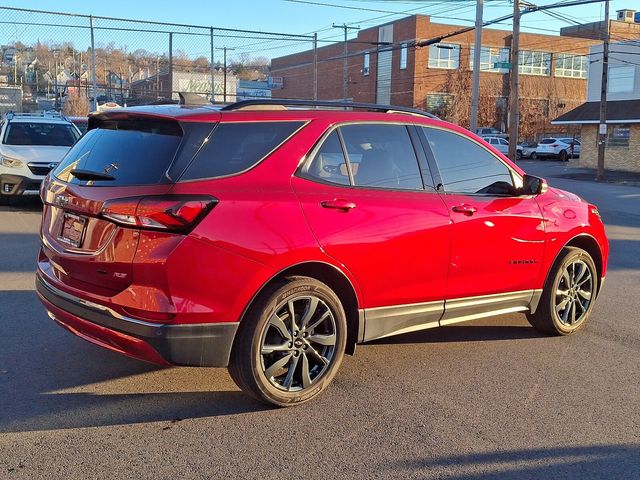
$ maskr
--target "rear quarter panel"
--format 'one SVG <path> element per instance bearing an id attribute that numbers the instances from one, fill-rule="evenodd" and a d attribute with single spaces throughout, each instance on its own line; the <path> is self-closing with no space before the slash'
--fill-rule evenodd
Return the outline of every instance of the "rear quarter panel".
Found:
<path id="1" fill-rule="evenodd" d="M 188 241 L 173 253 L 170 267 L 180 279 L 180 284 L 171 285 L 172 295 L 178 306 L 183 292 L 196 300 L 204 314 L 208 308 L 211 321 L 237 321 L 252 298 L 270 279 L 287 268 L 304 262 L 320 262 L 334 266 L 345 274 L 356 290 L 356 296 L 361 297 L 353 276 L 346 268 L 324 253 L 312 233 L 291 185 L 291 179 L 300 161 L 327 127 L 325 122 L 318 121 L 308 123 L 299 133 L 288 140 L 283 146 L 247 172 L 229 177 L 176 183 L 171 193 L 209 194 L 220 201 L 190 235 Z M 215 314 L 224 311 L 224 315 Z"/>

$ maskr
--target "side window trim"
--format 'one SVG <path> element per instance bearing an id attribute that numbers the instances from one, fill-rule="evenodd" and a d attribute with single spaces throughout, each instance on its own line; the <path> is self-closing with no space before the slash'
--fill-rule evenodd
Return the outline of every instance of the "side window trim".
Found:
<path id="1" fill-rule="evenodd" d="M 432 169 L 430 165 L 418 131 L 420 129 L 415 125 L 407 125 L 408 132 L 411 140 L 418 164 L 423 186 L 425 191 L 434 192 L 436 191 L 436 184 Z"/>
<path id="2" fill-rule="evenodd" d="M 347 170 L 348 175 L 349 179 L 349 187 L 356 187 L 355 183 L 352 169 L 351 164 L 348 153 L 340 127 L 339 126 L 334 129 L 337 133 L 341 147 L 343 156 Z"/>
<path id="3" fill-rule="evenodd" d="M 425 133 L 423 129 L 428 127 L 419 124 L 416 128 L 422 147 L 422 149 L 427 159 L 427 163 L 434 181 L 435 190 L 440 193 L 444 193 L 444 186 L 441 174 L 433 152 L 429 144 Z"/>
<path id="4" fill-rule="evenodd" d="M 472 139 L 452 130 L 448 130 L 437 127 L 422 125 L 421 127 L 425 129 L 437 129 L 444 130 L 452 134 L 458 135 L 468 139 L 487 152 L 507 168 L 512 179 L 514 181 L 514 177 L 521 178 L 520 174 L 512 168 L 499 157 L 479 143 Z M 439 169 L 437 171 L 437 180 L 433 179 L 438 182 L 436 185 L 436 190 L 441 193 L 463 195 L 467 196 L 498 197 L 503 198 L 511 195 L 505 195 L 482 193 L 475 193 L 463 192 L 449 191 L 445 189 Z M 427 157 L 431 159 L 436 167 L 437 169 L 437 161 L 429 143 L 425 133 L 422 131 L 421 139 L 426 152 L 427 152 Z"/>

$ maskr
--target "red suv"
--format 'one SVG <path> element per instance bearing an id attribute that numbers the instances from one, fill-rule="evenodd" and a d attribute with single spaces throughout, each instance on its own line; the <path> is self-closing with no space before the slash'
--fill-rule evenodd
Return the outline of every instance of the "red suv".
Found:
<path id="1" fill-rule="evenodd" d="M 316 396 L 331 382 L 345 353 L 353 353 L 356 344 L 388 336 L 510 312 L 524 312 L 535 329 L 562 336 L 582 328 L 589 317 L 606 272 L 608 244 L 598 209 L 573 194 L 548 187 L 542 179 L 529 175 L 471 132 L 408 109 L 363 104 L 341 105 L 310 102 L 245 101 L 224 107 L 154 106 L 109 111 L 91 116 L 89 129 L 42 185 L 44 208 L 37 276 L 37 291 L 51 318 L 74 334 L 108 349 L 158 364 L 226 367 L 241 389 L 263 401 L 282 406 L 301 403 Z"/>

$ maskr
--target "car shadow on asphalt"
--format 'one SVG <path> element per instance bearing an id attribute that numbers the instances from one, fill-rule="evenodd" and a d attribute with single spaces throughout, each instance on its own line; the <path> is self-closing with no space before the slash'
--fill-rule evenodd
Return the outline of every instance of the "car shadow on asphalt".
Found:
<path id="1" fill-rule="evenodd" d="M 510 480 L 587 478 L 598 479 L 623 479 L 640 478 L 640 447 L 636 445 L 604 445 L 573 446 L 501 451 L 447 456 L 441 458 L 409 459 L 380 465 L 380 472 L 391 471 L 389 475 L 394 477 L 403 472 L 407 477 L 416 478 L 415 472 L 425 472 L 424 478 L 431 478 L 430 472 L 446 470 L 446 478 L 454 480 Z"/>
<path id="2" fill-rule="evenodd" d="M 162 374 L 165 369 L 113 353 L 77 338 L 58 326 L 48 318 L 34 291 L 20 290 L 16 291 L 0 291 L 0 433 L 118 425 L 146 422 L 165 422 L 169 425 L 184 419 L 227 415 L 264 410 L 269 408 L 234 389 L 225 370 L 209 368 L 191 372 L 190 382 L 197 382 L 197 391 L 182 391 L 172 384 L 177 376 L 162 377 L 160 382 L 143 376 Z M 152 393 L 128 393 L 131 388 Z M 138 382 L 133 376 L 142 376 Z"/>

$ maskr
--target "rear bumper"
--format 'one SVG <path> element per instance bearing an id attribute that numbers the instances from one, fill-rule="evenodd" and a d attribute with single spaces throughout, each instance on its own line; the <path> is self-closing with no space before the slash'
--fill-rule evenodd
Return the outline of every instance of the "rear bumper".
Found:
<path id="1" fill-rule="evenodd" d="M 39 191 L 42 179 L 35 179 L 19 175 L 5 174 L 0 174 L 0 194 L 16 196 L 21 195 L 39 195 Z"/>
<path id="2" fill-rule="evenodd" d="M 51 318 L 71 332 L 93 343 L 128 356 L 162 365 L 227 367 L 233 342 L 239 323 L 235 322 L 179 325 L 156 324 L 139 320 L 121 315 L 107 307 L 90 302 L 62 291 L 50 283 L 39 271 L 36 276 L 36 288 L 39 296 Z"/>

